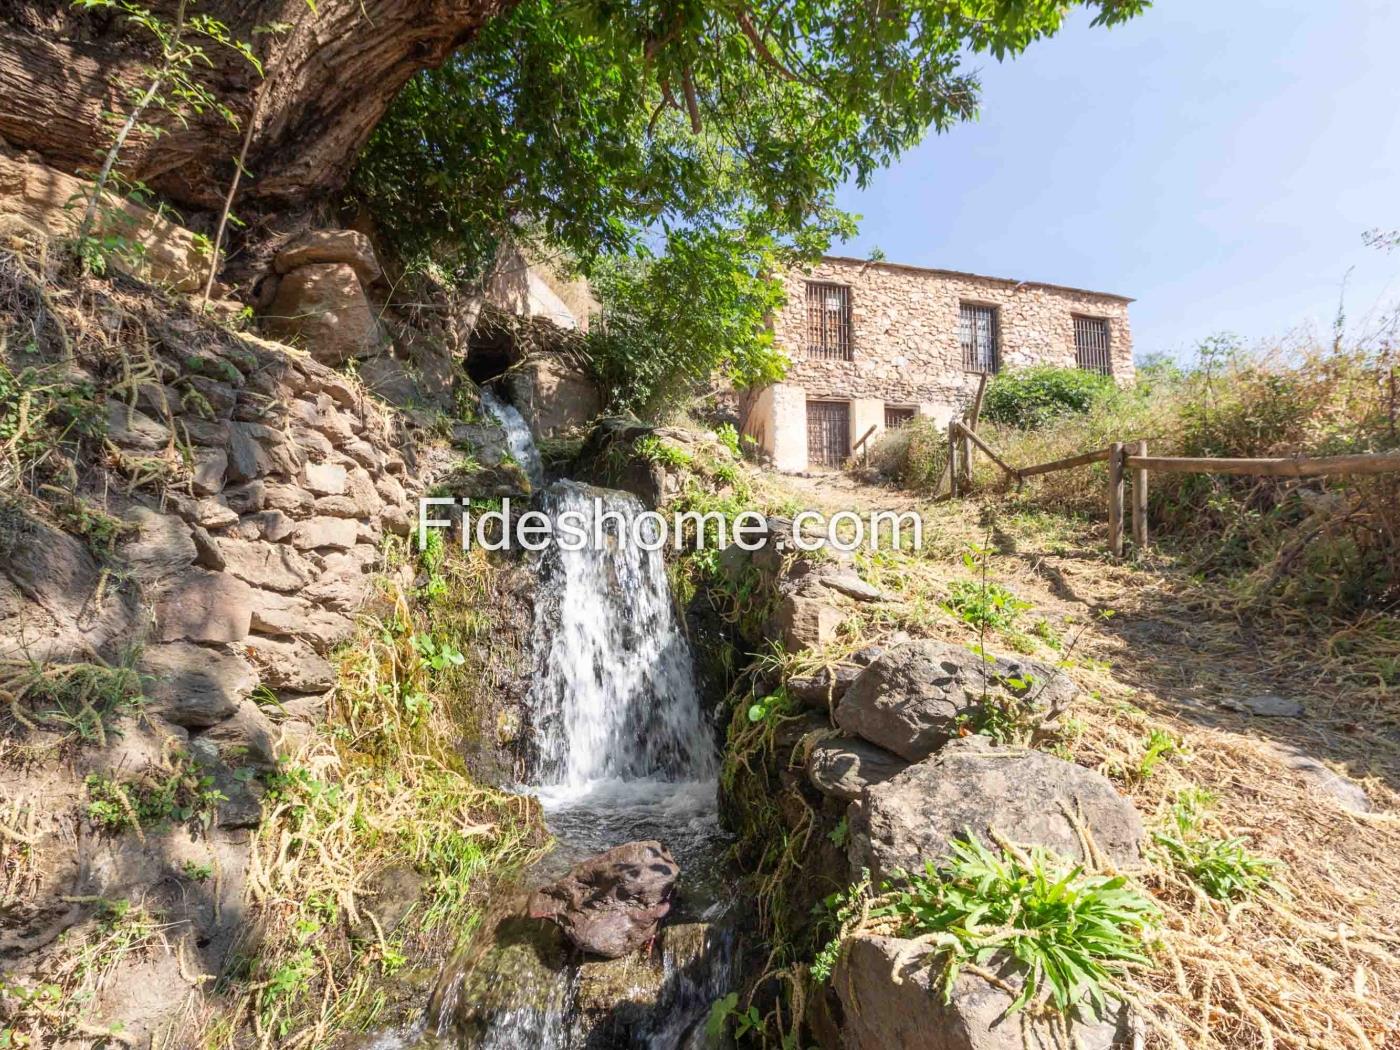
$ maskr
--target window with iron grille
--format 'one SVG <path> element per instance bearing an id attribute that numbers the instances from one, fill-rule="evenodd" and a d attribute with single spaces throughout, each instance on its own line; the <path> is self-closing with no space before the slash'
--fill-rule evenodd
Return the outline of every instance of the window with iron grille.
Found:
<path id="1" fill-rule="evenodd" d="M 807 352 L 808 356 L 849 360 L 853 359 L 851 332 L 851 300 L 849 287 L 832 283 L 806 282 Z"/>
<path id="2" fill-rule="evenodd" d="M 997 311 L 995 307 L 980 304 L 962 303 L 960 307 L 959 334 L 964 370 L 974 372 L 993 373 L 999 370 L 999 351 L 997 325 Z"/>
<path id="3" fill-rule="evenodd" d="M 1112 365 L 1110 349 L 1110 331 L 1107 319 L 1093 317 L 1073 316 L 1075 340 L 1076 361 L 1079 368 L 1105 375 L 1112 375 Z"/>
<path id="4" fill-rule="evenodd" d="M 915 417 L 916 411 L 914 407 L 908 406 L 902 406 L 886 405 L 884 409 L 884 421 L 886 430 L 893 430 L 912 422 Z"/>

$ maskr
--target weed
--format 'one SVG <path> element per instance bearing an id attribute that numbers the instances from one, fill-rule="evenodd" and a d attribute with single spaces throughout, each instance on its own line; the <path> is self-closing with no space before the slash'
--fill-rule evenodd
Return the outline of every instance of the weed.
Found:
<path id="1" fill-rule="evenodd" d="M 952 583 L 944 608 L 963 622 L 975 628 L 982 629 L 1011 630 L 1021 612 L 1033 607 L 1031 603 L 1018 598 L 1004 586 L 996 583 L 985 584 L 970 580 L 959 580 Z"/>
<path id="2" fill-rule="evenodd" d="M 0 661 L 0 693 L 9 695 L 11 716 L 18 722 L 33 728 L 40 724 L 65 730 L 79 741 L 105 746 L 110 724 L 119 717 L 137 713 L 145 703 L 140 676 L 134 668 L 134 652 L 124 663 L 115 666 L 83 663 L 41 665 L 20 661 Z M 29 713 L 22 713 L 21 704 Z"/>
<path id="3" fill-rule="evenodd" d="M 1144 937 L 1160 920 L 1156 907 L 1123 876 L 1090 875 L 1039 848 L 1027 852 L 1004 844 L 994 851 L 972 838 L 951 843 L 952 862 L 940 869 L 929 863 L 922 873 L 898 873 L 870 900 L 868 881 L 858 885 L 836 904 L 843 936 L 849 936 L 851 923 L 859 915 L 899 936 L 917 937 L 936 948 L 931 960 L 941 963 L 940 985 L 946 1002 L 958 974 L 969 967 L 981 967 L 999 953 L 1008 953 L 1024 967 L 1025 984 L 1011 1007 L 1012 1014 L 1032 1003 L 1044 1003 L 1063 1013 L 1088 1004 L 1100 1017 L 1115 994 L 1115 981 L 1130 967 L 1150 964 Z M 823 979 L 830 977 L 843 937 L 836 938 L 819 956 L 812 973 Z"/>
<path id="4" fill-rule="evenodd" d="M 1217 800 L 1214 792 L 1189 786 L 1178 793 L 1172 807 L 1170 827 L 1166 830 L 1153 833 L 1153 841 L 1158 848 L 1158 858 L 1168 867 L 1177 870 L 1210 897 L 1222 901 L 1232 901 L 1253 895 L 1272 884 L 1272 874 L 1281 864 L 1276 860 L 1259 857 L 1250 852 L 1243 837 L 1215 837 L 1202 832 L 1202 824 Z"/>
<path id="5" fill-rule="evenodd" d="M 181 871 L 184 877 L 192 881 L 202 883 L 208 881 L 213 875 L 212 864 L 202 864 L 189 860 L 182 865 Z"/>
<path id="6" fill-rule="evenodd" d="M 1166 757 L 1177 753 L 1180 749 L 1180 743 L 1162 728 L 1153 728 L 1144 742 L 1143 751 L 1134 770 L 1132 770 L 1132 779 L 1141 782 L 1150 779 L 1159 763 Z"/>
<path id="7" fill-rule="evenodd" d="M 734 425 L 730 423 L 724 423 L 717 427 L 715 432 L 717 440 L 724 447 L 737 459 L 741 457 L 740 435 Z"/>
<path id="8" fill-rule="evenodd" d="M 227 801 L 227 797 L 215 787 L 213 778 L 184 761 L 184 756 L 177 753 L 173 769 L 147 772 L 127 780 L 120 780 L 101 774 L 91 774 L 84 780 L 89 796 L 87 811 L 89 819 L 100 829 L 115 833 L 129 828 L 141 835 L 144 829 L 155 826 L 163 827 L 194 821 L 207 828 L 219 803 Z"/>

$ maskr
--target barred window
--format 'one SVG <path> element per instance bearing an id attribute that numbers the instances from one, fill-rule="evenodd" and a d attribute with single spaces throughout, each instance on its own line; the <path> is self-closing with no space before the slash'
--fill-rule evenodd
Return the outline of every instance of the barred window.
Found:
<path id="1" fill-rule="evenodd" d="M 915 407 L 909 406 L 896 406 L 887 404 L 884 408 L 884 422 L 886 430 L 892 430 L 908 424 L 914 420 L 916 413 Z"/>
<path id="2" fill-rule="evenodd" d="M 850 288 L 844 285 L 820 282 L 806 282 L 807 356 L 853 360 L 851 332 L 851 305 Z"/>
<path id="3" fill-rule="evenodd" d="M 1077 316 L 1073 316 L 1077 367 L 1104 375 L 1112 375 L 1110 333 L 1108 321 L 1104 318 Z"/>
<path id="4" fill-rule="evenodd" d="M 995 307 L 980 304 L 962 303 L 960 307 L 959 334 L 964 370 L 972 372 L 995 373 L 999 368 L 999 351 L 997 325 L 997 311 Z"/>

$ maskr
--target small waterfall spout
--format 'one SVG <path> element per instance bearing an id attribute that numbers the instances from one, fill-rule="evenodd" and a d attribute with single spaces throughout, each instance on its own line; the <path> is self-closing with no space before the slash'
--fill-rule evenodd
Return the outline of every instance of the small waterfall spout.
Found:
<path id="1" fill-rule="evenodd" d="M 518 410 L 512 405 L 502 400 L 489 389 L 483 388 L 480 394 L 482 404 L 490 415 L 500 424 L 506 433 L 507 445 L 512 457 L 522 468 L 534 488 L 538 488 L 544 484 L 544 473 L 542 461 L 528 426 Z"/>

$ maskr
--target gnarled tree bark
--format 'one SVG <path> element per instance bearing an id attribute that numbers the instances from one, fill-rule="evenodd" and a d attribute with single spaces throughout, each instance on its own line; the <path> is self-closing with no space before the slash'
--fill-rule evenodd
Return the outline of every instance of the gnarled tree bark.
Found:
<path id="1" fill-rule="evenodd" d="M 254 121 L 240 206 L 305 205 L 343 188 L 356 156 L 399 89 L 417 71 L 440 63 L 513 0 L 318 0 L 313 13 L 306 0 L 206 0 L 193 9 L 223 21 L 236 39 L 250 42 L 267 70 L 266 99 L 254 107 L 260 76 L 243 57 L 210 41 L 207 48 L 215 67 L 200 76 L 241 121 Z M 0 0 L 0 137 L 12 148 L 36 151 L 45 162 L 67 172 L 95 171 L 115 132 L 111 114 L 129 110 L 131 90 L 150 82 L 143 69 L 154 58 L 150 37 L 117 15 L 77 11 L 65 0 Z M 187 128 L 165 115 L 150 120 L 168 130 L 160 136 L 132 135 L 118 167 L 179 206 L 210 210 L 220 207 L 244 133 L 213 113 L 191 120 Z M 150 0 L 150 9 L 172 18 L 176 0 Z M 297 27 L 274 34 L 253 30 L 277 24 Z"/>

